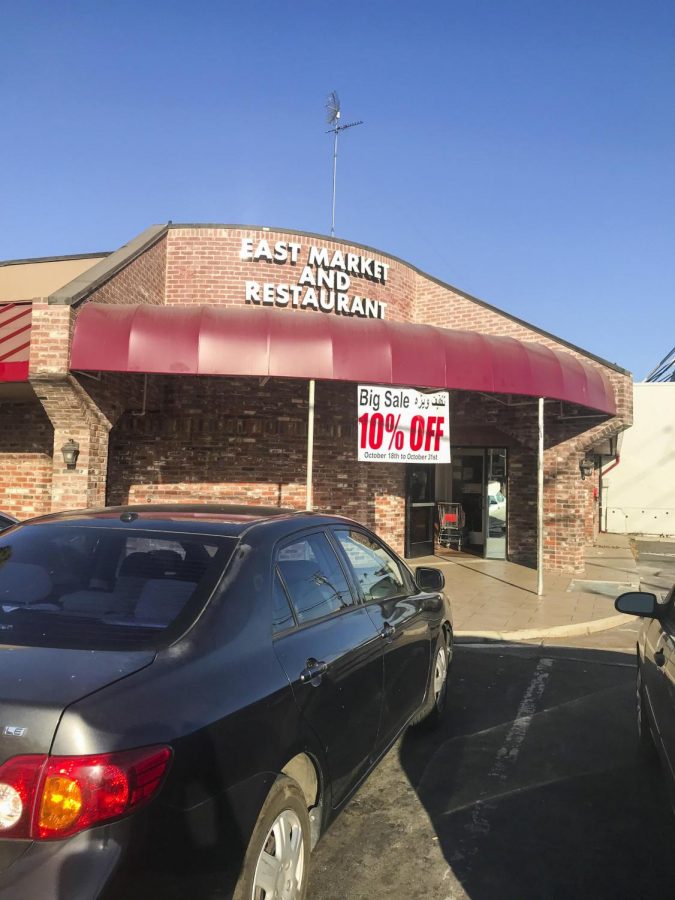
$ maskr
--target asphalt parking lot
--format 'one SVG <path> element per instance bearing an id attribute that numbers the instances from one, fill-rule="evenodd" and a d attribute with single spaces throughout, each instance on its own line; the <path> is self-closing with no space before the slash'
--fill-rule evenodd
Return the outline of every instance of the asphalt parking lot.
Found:
<path id="1" fill-rule="evenodd" d="M 378 898 L 470 898 L 476 900 L 527 900 L 531 898 L 613 898 L 675 897 L 675 822 L 660 769 L 642 766 L 636 754 L 634 728 L 634 651 L 629 648 L 634 636 L 627 634 L 626 652 L 582 647 L 463 645 L 456 648 L 448 707 L 442 726 L 432 734 L 409 730 L 363 786 L 314 851 L 308 900 L 374 900 Z"/>

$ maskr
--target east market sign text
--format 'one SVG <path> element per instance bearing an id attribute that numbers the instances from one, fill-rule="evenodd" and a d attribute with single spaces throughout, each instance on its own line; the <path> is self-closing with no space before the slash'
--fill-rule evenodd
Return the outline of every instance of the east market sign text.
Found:
<path id="1" fill-rule="evenodd" d="M 336 250 L 331 253 L 327 248 L 311 245 L 296 283 L 261 282 L 250 280 L 245 280 L 245 302 L 249 304 L 308 309 L 341 315 L 385 319 L 386 302 L 350 292 L 352 275 L 382 285 L 386 284 L 389 266 L 373 258 Z M 299 243 L 280 241 L 272 243 L 264 239 L 254 242 L 253 238 L 242 238 L 240 259 L 255 262 L 262 260 L 279 264 L 298 265 L 301 247 Z"/>

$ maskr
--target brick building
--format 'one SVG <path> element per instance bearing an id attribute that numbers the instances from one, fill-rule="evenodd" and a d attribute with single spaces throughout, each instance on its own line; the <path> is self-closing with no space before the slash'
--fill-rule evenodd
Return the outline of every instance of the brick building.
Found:
<path id="1" fill-rule="evenodd" d="M 550 570 L 575 571 L 582 566 L 584 545 L 593 541 L 597 528 L 597 460 L 612 438 L 632 423 L 632 382 L 628 372 L 458 290 L 385 253 L 323 236 L 257 227 L 172 224 L 152 227 L 112 254 L 0 263 L 0 508 L 21 518 L 59 509 L 143 502 L 239 502 L 305 508 L 309 379 L 316 379 L 313 497 L 315 508 L 350 515 L 375 528 L 399 551 L 431 548 L 433 507 L 413 505 L 413 500 L 462 502 L 468 513 L 470 545 L 474 551 L 531 565 L 536 559 L 537 503 L 537 397 L 545 397 L 544 512 L 544 563 Z M 426 467 L 422 481 L 415 465 L 357 462 L 357 381 L 450 390 L 452 464 Z M 497 486 L 505 508 L 499 540 L 491 540 L 489 504 Z M 67 469 L 61 449 L 71 440 L 79 446 L 76 468 Z"/>

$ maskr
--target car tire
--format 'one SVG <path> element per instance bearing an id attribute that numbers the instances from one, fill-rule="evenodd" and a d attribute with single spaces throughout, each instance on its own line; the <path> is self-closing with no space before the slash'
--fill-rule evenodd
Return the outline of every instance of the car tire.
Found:
<path id="1" fill-rule="evenodd" d="M 432 666 L 425 702 L 418 712 L 411 720 L 411 725 L 427 728 L 437 727 L 443 716 L 447 700 L 447 691 L 448 677 L 453 655 L 453 644 L 452 631 L 449 626 L 445 626 L 439 635 L 434 654 L 434 662 Z"/>
<path id="2" fill-rule="evenodd" d="M 653 737 L 649 720 L 646 710 L 646 701 L 642 676 L 642 668 L 638 658 L 636 680 L 636 718 L 638 745 L 638 751 L 641 757 L 646 761 L 656 761 L 657 757 L 657 752 Z"/>
<path id="3" fill-rule="evenodd" d="M 285 776 L 279 776 L 272 787 L 260 813 L 248 846 L 241 872 L 233 896 L 234 900 L 305 900 L 307 888 L 310 851 L 310 820 L 304 796 L 296 782 Z"/>

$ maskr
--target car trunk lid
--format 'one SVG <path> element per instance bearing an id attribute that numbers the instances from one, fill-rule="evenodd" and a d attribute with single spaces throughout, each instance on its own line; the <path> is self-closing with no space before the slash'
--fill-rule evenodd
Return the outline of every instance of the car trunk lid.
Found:
<path id="1" fill-rule="evenodd" d="M 0 645 L 0 763 L 17 754 L 49 753 L 57 726 L 63 711 L 74 702 L 149 665 L 155 657 L 154 651 L 100 651 Z"/>
<path id="2" fill-rule="evenodd" d="M 64 711 L 73 703 L 149 665 L 155 657 L 154 651 L 95 651 L 0 645 L 0 765 L 15 756 L 30 754 L 49 754 L 57 727 Z M 5 870 L 23 854 L 31 842 L 27 840 L 4 840 L 0 839 L 0 872 Z"/>

